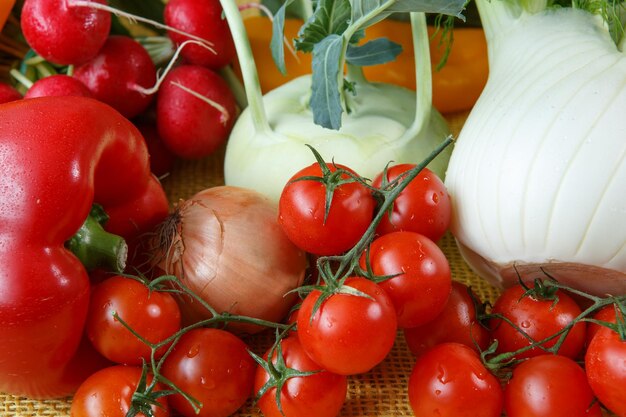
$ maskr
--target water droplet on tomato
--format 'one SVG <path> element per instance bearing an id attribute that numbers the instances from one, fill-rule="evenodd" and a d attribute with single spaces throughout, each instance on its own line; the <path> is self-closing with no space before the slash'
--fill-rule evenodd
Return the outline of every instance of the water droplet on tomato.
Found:
<path id="1" fill-rule="evenodd" d="M 200 349 L 199 346 L 200 345 L 193 345 L 189 350 L 187 353 L 187 357 L 189 358 L 193 358 L 194 357 L 198 354 Z"/>
<path id="2" fill-rule="evenodd" d="M 200 379 L 200 383 L 202 387 L 202 388 L 210 390 L 215 388 L 217 384 L 216 383 L 213 379 L 208 379 L 204 377 L 201 377 Z"/>
<path id="3" fill-rule="evenodd" d="M 437 379 L 443 384 L 445 384 L 449 382 L 449 378 L 448 378 L 446 370 L 441 366 L 438 367 L 438 372 Z"/>
<path id="4" fill-rule="evenodd" d="M 530 321 L 524 320 L 526 321 L 522 321 L 520 324 L 521 327 L 526 329 L 531 327 L 531 325 Z"/>

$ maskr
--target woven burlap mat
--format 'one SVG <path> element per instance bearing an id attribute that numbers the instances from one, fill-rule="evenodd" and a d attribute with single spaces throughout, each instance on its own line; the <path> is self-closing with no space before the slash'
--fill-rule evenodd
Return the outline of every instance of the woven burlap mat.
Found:
<path id="1" fill-rule="evenodd" d="M 400 332 L 394 348 L 385 361 L 368 373 L 350 378 L 348 397 L 341 414 L 346 417 L 393 417 L 413 415 L 408 404 L 406 390 L 408 379 L 414 360 Z M 177 163 L 171 174 L 163 179 L 163 183 L 172 204 L 189 197 L 205 188 L 223 184 L 223 149 L 210 157 L 196 161 L 186 161 Z M 70 399 L 42 401 L 36 401 L 4 394 L 0 394 L 0 417 L 70 417 Z M 489 285 L 474 274 L 462 259 L 451 236 L 447 235 L 439 242 L 450 262 L 454 279 L 470 284 L 479 297 L 483 300 L 493 301 L 498 294 L 497 290 Z M 453 134 L 457 134 L 465 119 L 465 115 L 453 115 L 447 117 Z M 254 417 L 262 415 L 250 401 L 236 416 L 243 417 Z M 259 337 L 248 341 L 253 349 L 261 353 L 267 345 L 267 337 Z"/>

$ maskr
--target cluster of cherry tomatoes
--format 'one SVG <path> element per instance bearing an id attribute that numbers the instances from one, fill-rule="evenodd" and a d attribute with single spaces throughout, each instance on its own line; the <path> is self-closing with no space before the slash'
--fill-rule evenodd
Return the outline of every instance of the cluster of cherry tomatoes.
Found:
<path id="1" fill-rule="evenodd" d="M 288 183 L 280 199 L 279 221 L 287 234 L 299 247 L 317 256 L 321 284 L 306 295 L 297 313 L 297 342 L 310 358 L 327 372 L 339 375 L 352 375 L 369 371 L 384 359 L 392 347 L 396 330 L 401 329 L 408 346 L 416 358 L 407 389 L 409 403 L 416 416 L 510 416 L 602 416 L 602 406 L 621 416 L 626 415 L 626 392 L 621 388 L 626 380 L 626 345 L 622 313 L 624 297 L 594 297 L 559 285 L 546 274 L 532 283 L 521 283 L 503 291 L 490 309 L 464 284 L 452 280 L 446 258 L 435 243 L 447 229 L 450 219 L 450 202 L 443 183 L 426 168 L 412 179 L 406 177 L 416 166 L 406 165 L 390 166 L 369 185 L 346 166 L 319 163 L 302 170 Z M 292 415 L 324 415 L 321 409 L 312 414 L 305 414 L 316 405 L 308 404 Z M 385 194 L 406 183 L 389 207 Z M 283 403 L 295 403 L 288 390 L 281 394 Z M 358 257 L 358 267 L 345 267 Z M 336 399 L 336 413 L 342 404 Z"/>

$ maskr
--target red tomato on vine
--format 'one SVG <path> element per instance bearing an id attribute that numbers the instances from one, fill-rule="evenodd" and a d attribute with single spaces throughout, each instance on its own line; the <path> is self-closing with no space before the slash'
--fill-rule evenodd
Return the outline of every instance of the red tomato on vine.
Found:
<path id="1" fill-rule="evenodd" d="M 574 321 L 581 312 L 580 308 L 573 299 L 560 289 L 550 296 L 538 294 L 525 294 L 528 290 L 524 285 L 518 284 L 505 290 L 497 299 L 493 306 L 491 313 L 495 315 L 501 315 L 490 320 L 491 337 L 498 341 L 498 353 L 507 352 L 513 352 L 550 337 L 563 330 Z M 583 349 L 585 341 L 586 323 L 578 320 L 571 328 L 558 350 L 559 354 L 575 359 Z M 545 348 L 551 348 L 557 342 L 558 336 L 542 344 L 543 348 L 536 346 L 514 356 L 518 359 L 527 358 L 545 353 Z"/>
<path id="2" fill-rule="evenodd" d="M 387 293 L 375 283 L 365 278 L 351 277 L 346 280 L 344 285 L 367 296 L 344 293 L 334 293 L 324 300 L 315 312 L 314 309 L 322 293 L 320 290 L 314 290 L 306 296 L 298 312 L 297 331 L 302 346 L 312 359 L 328 371 L 343 375 L 359 374 L 369 371 L 387 356 L 394 344 L 397 328 L 396 312 Z"/>
<path id="3" fill-rule="evenodd" d="M 245 403 L 252 393 L 256 365 L 253 358 L 248 352 L 248 347 L 240 338 L 224 330 L 209 328 L 197 328 L 189 331 L 182 336 L 172 351 L 166 358 L 161 369 L 162 375 L 201 404 L 200 410 L 196 413 L 190 402 L 179 393 L 168 397 L 169 405 L 184 417 L 226 417 L 232 415 Z"/>
<path id="4" fill-rule="evenodd" d="M 376 203 L 369 189 L 360 182 L 351 180 L 349 173 L 356 174 L 346 166 L 328 163 L 323 165 L 317 162 L 301 170 L 293 176 L 284 188 L 279 200 L 279 223 L 290 240 L 304 251 L 317 255 L 338 255 L 352 248 L 360 239 L 371 223 Z"/>
<path id="5" fill-rule="evenodd" d="M 455 342 L 464 344 L 478 351 L 486 350 L 490 341 L 489 331 L 479 320 L 476 312 L 482 308 L 478 296 L 466 285 L 457 281 L 452 281 L 452 286 L 450 294 L 443 311 L 432 320 L 420 326 L 404 329 L 404 337 L 409 348 L 414 355 L 419 356 L 433 346 L 446 342 Z"/>
<path id="6" fill-rule="evenodd" d="M 464 417 L 501 417 L 503 405 L 503 393 L 498 378 L 487 369 L 476 352 L 466 345 L 455 343 L 442 343 L 430 349 L 417 359 L 410 376 L 408 384 L 409 401 L 415 416 Z"/>
<path id="7" fill-rule="evenodd" d="M 265 361 L 269 361 L 269 354 L 272 353 L 272 366 L 287 378 L 280 384 L 280 408 L 277 400 L 276 393 L 279 385 L 271 385 L 258 400 L 257 404 L 265 417 L 334 417 L 338 415 L 346 399 L 348 382 L 346 376 L 334 374 L 323 369 L 311 359 L 302 347 L 297 335 L 281 340 L 280 345 L 280 351 L 270 349 L 264 356 Z M 259 365 L 256 370 L 255 383 L 255 390 L 257 394 L 268 382 L 273 383 L 278 382 L 271 379 L 275 376 L 264 367 Z M 299 373 L 311 373 L 304 376 L 288 376 L 295 371 Z"/>
<path id="8" fill-rule="evenodd" d="M 149 288 L 146 284 L 135 279 L 121 276 L 113 276 L 95 285 L 92 289 L 86 325 L 86 333 L 97 351 L 110 360 L 117 363 L 140 365 L 143 361 L 150 362 L 151 348 L 134 334 L 115 317 L 114 313 L 122 320 L 136 333 L 151 343 L 158 343 L 175 334 L 181 327 L 181 313 L 177 303 L 171 293 L 155 291 Z M 166 351 L 167 345 L 155 353 L 157 359 Z"/>
<path id="9" fill-rule="evenodd" d="M 451 217 L 451 202 L 443 181 L 434 173 L 425 167 L 402 191 L 394 202 L 390 213 L 382 218 L 377 228 L 377 233 L 381 235 L 401 230 L 420 233 L 435 241 L 439 240 L 448 229 Z M 411 169 L 415 168 L 415 164 L 400 164 L 388 168 L 385 176 L 383 172 L 377 176 L 372 183 L 373 187 L 378 188 L 392 182 Z"/>
<path id="10" fill-rule="evenodd" d="M 393 303 L 398 317 L 398 327 L 403 328 L 413 327 L 422 325 L 432 320 L 443 311 L 451 290 L 451 271 L 445 255 L 439 247 L 431 240 L 425 236 L 414 232 L 401 231 L 387 234 L 377 238 L 371 244 L 369 250 L 364 253 L 360 260 L 360 266 L 366 271 L 368 257 L 371 270 L 376 276 L 391 276 L 378 284 L 387 292 Z"/>
<path id="11" fill-rule="evenodd" d="M 617 332 L 608 327 L 603 327 L 597 331 L 586 350 L 585 359 L 585 366 L 589 383 L 593 391 L 602 404 L 618 416 L 622 417 L 626 416 L 626 339 Z"/>
<path id="12" fill-rule="evenodd" d="M 602 413 L 598 403 L 594 401 L 594 395 L 590 387 L 584 370 L 572 359 L 561 355 L 545 354 L 530 358 L 522 362 L 513 369 L 512 376 L 505 387 L 504 396 L 505 411 L 508 417 L 601 417 Z"/>
<path id="13" fill-rule="evenodd" d="M 80 386 L 72 399 L 71 412 L 71 417 L 125 417 L 132 406 L 132 397 L 140 384 L 142 373 L 141 367 L 117 365 L 108 367 L 96 372 L 86 379 Z M 143 417 L 150 414 L 154 417 L 170 417 L 170 411 L 166 397 L 159 397 L 156 404 L 143 403 L 142 407 L 146 406 L 145 412 L 141 412 L 136 416 Z M 157 383 L 153 392 L 164 391 L 166 387 Z M 152 383 L 152 375 L 146 378 L 146 384 Z M 136 408 L 140 412 L 142 408 Z"/>

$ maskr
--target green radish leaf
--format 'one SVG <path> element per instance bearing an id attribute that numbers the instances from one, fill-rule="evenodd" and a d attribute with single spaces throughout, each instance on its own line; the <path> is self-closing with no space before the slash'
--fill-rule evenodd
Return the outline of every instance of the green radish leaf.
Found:
<path id="1" fill-rule="evenodd" d="M 312 68 L 313 66 L 312 85 L 312 93 L 310 102 L 310 106 L 314 117 L 314 123 L 326 128 L 338 130 L 341 125 L 342 108 L 339 87 L 339 64 L 343 48 L 343 37 L 336 34 L 332 34 L 315 44 L 313 51 Z"/>
<path id="2" fill-rule="evenodd" d="M 402 52 L 402 46 L 386 38 L 380 38 L 368 42 L 360 46 L 349 45 L 346 54 L 346 61 L 351 64 L 359 66 L 368 66 L 382 64 L 395 60 L 398 55 Z"/>
<path id="3" fill-rule="evenodd" d="M 325 40 L 326 37 L 333 34 L 342 35 L 349 26 L 351 17 L 351 6 L 349 0 L 320 0 L 312 16 L 301 28 L 295 43 L 296 49 L 307 52 L 313 51 L 315 45 Z"/>
<path id="4" fill-rule="evenodd" d="M 286 70 L 284 48 L 284 26 L 286 9 L 294 0 L 286 0 L 273 17 L 272 28 L 272 36 L 270 44 L 272 57 L 277 67 L 283 75 L 286 74 Z"/>

